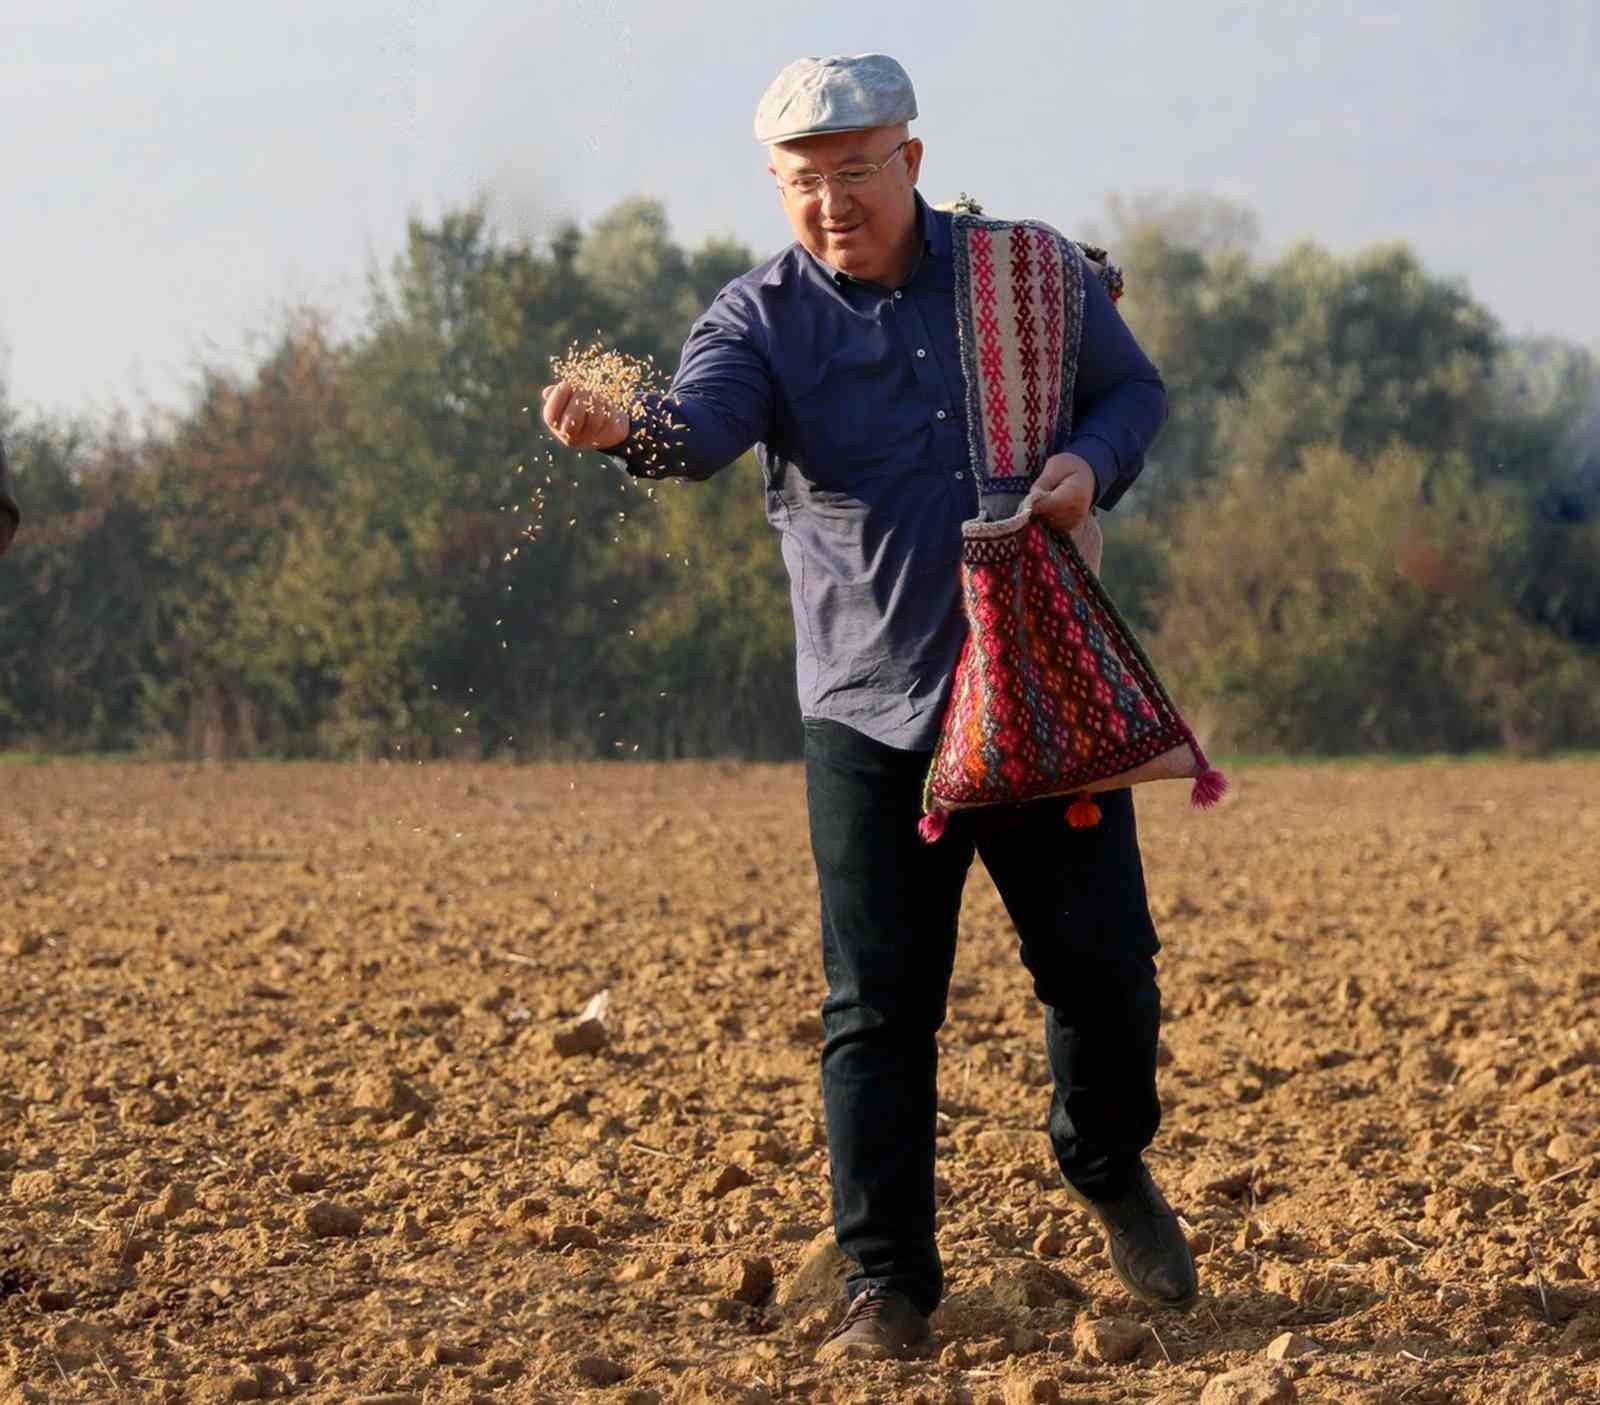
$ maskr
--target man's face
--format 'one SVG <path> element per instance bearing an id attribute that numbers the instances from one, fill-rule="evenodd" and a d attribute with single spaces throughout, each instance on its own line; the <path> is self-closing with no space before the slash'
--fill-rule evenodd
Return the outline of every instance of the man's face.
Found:
<path id="1" fill-rule="evenodd" d="M 893 285 L 903 278 L 912 264 L 916 216 L 914 194 L 923 145 L 902 126 L 808 137 L 772 146 L 770 171 L 780 182 L 780 193 L 794 234 L 805 249 L 834 268 L 866 281 Z M 888 161 L 886 165 L 862 185 L 850 185 L 838 180 L 826 180 L 814 194 L 804 195 L 785 183 L 807 175 L 835 175 Z"/>

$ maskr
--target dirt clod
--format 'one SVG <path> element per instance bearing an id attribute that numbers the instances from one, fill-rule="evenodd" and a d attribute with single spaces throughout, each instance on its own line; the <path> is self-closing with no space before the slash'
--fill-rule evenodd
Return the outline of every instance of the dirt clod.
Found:
<path id="1" fill-rule="evenodd" d="M 1033 1242 L 1033 1252 L 1041 1257 L 1056 1257 L 1062 1254 L 1066 1246 L 1067 1240 L 1065 1235 L 1060 1229 L 1050 1229 L 1040 1233 Z"/>
<path id="2" fill-rule="evenodd" d="M 564 1058 L 597 1054 L 607 1046 L 609 1039 L 607 1027 L 601 1020 L 591 1018 L 579 1021 L 566 1028 L 553 1032 L 551 1040 L 552 1048 L 556 1054 Z"/>
<path id="3" fill-rule="evenodd" d="M 718 1286 L 731 1298 L 751 1306 L 759 1306 L 771 1293 L 774 1283 L 774 1271 L 772 1261 L 764 1256 L 753 1258 L 741 1257 L 726 1261 L 718 1277 Z"/>
<path id="4" fill-rule="evenodd" d="M 837 1245 L 833 1230 L 829 1229 L 817 1235 L 810 1243 L 797 1266 L 781 1288 L 778 1301 L 780 1310 L 797 1319 L 817 1310 L 843 1312 L 844 1281 L 852 1265 Z"/>
<path id="5" fill-rule="evenodd" d="M 171 1182 L 163 1191 L 154 1204 L 152 1214 L 162 1222 L 170 1221 L 178 1218 L 198 1204 L 194 1186 L 184 1182 Z"/>
<path id="6" fill-rule="evenodd" d="M 10 1198 L 15 1201 L 25 1203 L 48 1200 L 55 1194 L 57 1187 L 57 1177 L 49 1170 L 20 1171 L 12 1177 L 10 1187 Z"/>
<path id="7" fill-rule="evenodd" d="M 351 1100 L 356 1111 L 366 1113 L 385 1121 L 401 1118 L 414 1113 L 426 1115 L 429 1105 L 413 1085 L 399 1074 L 391 1071 L 369 1074 L 360 1081 Z"/>
<path id="8" fill-rule="evenodd" d="M 704 1198 L 712 1200 L 720 1199 L 734 1190 L 754 1183 L 754 1177 L 741 1166 L 730 1163 L 725 1165 L 718 1171 L 704 1178 L 702 1184 Z"/>
<path id="9" fill-rule="evenodd" d="M 948 1342 L 941 1350 L 938 1358 L 941 1368 L 953 1371 L 963 1371 L 969 1369 L 974 1363 L 974 1357 L 967 1344 L 961 1341 Z"/>
<path id="10" fill-rule="evenodd" d="M 549 1237 L 550 1246 L 557 1250 L 569 1247 L 589 1249 L 599 1249 L 601 1241 L 593 1229 L 581 1224 L 558 1224 L 551 1229 Z"/>
<path id="11" fill-rule="evenodd" d="M 1283 1367 L 1275 1365 L 1266 1366 L 1254 1365 L 1211 1377 L 1200 1394 L 1200 1405 L 1293 1405 L 1299 1398 L 1294 1379 Z"/>
<path id="12" fill-rule="evenodd" d="M 591 1355 L 581 1357 L 573 1363 L 573 1373 L 581 1381 L 587 1384 L 599 1386 L 615 1385 L 628 1377 L 630 1370 L 621 1363 L 603 1356 Z"/>
<path id="13" fill-rule="evenodd" d="M 1143 1324 L 1124 1318 L 1092 1318 L 1084 1317 L 1075 1325 L 1073 1337 L 1077 1350 L 1085 1359 L 1107 1363 L 1116 1363 L 1132 1359 L 1150 1337 L 1149 1328 Z"/>
<path id="14" fill-rule="evenodd" d="M 68 1370 L 76 1370 L 91 1366 L 108 1357 L 115 1358 L 118 1354 L 113 1333 L 101 1324 L 78 1318 L 70 1318 L 56 1323 L 49 1328 L 48 1339 L 52 1351 Z"/>
<path id="15" fill-rule="evenodd" d="M 352 1237 L 360 1234 L 365 1219 L 360 1210 L 326 1201 L 321 1201 L 303 1209 L 301 1219 L 304 1228 L 317 1238 Z"/>
<path id="16" fill-rule="evenodd" d="M 529 1228 L 535 1226 L 548 1211 L 549 1205 L 543 1198 L 527 1196 L 519 1198 L 507 1207 L 503 1215 L 505 1225 L 510 1228 Z"/>
<path id="17" fill-rule="evenodd" d="M 1060 1386 L 1052 1377 L 1044 1375 L 1033 1375 L 1008 1379 L 1003 1390 L 1004 1405 L 1060 1405 L 1062 1398 Z"/>
<path id="18" fill-rule="evenodd" d="M 1285 1332 L 1274 1338 L 1263 1351 L 1267 1360 L 1276 1362 L 1292 1359 L 1317 1352 L 1319 1348 L 1316 1342 L 1310 1338 L 1296 1332 Z"/>

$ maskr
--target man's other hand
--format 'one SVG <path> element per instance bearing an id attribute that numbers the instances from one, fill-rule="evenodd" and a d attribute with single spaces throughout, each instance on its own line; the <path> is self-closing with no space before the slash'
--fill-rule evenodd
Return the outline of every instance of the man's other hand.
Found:
<path id="1" fill-rule="evenodd" d="M 1090 512 L 1097 490 L 1095 475 L 1088 461 L 1077 455 L 1065 452 L 1056 454 L 1047 459 L 1028 495 L 1035 515 L 1063 534 L 1070 534 Z"/>
<path id="2" fill-rule="evenodd" d="M 621 406 L 593 392 L 576 387 L 569 381 L 563 380 L 541 389 L 542 417 L 549 433 L 568 448 L 606 450 L 617 447 L 627 438 L 630 431 L 629 415 Z"/>

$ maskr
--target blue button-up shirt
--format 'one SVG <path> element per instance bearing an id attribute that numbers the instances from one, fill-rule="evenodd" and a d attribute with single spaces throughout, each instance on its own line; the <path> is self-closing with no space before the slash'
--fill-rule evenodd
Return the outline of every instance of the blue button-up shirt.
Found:
<path id="1" fill-rule="evenodd" d="M 624 468 L 644 476 L 710 477 L 754 445 L 765 479 L 767 518 L 781 534 L 796 628 L 798 689 L 802 715 L 838 721 L 891 746 L 930 749 L 966 629 L 960 605 L 961 522 L 978 515 L 978 482 L 969 455 L 956 316 L 950 216 L 918 198 L 923 254 L 909 278 L 895 290 L 862 282 L 831 269 L 797 243 L 726 286 L 691 330 L 667 400 L 649 398 L 634 424 L 647 431 L 618 453 Z M 1137 474 L 1166 413 L 1165 388 L 1096 278 L 1088 276 L 1069 450 L 1092 464 L 1101 508 L 1112 505 Z"/>

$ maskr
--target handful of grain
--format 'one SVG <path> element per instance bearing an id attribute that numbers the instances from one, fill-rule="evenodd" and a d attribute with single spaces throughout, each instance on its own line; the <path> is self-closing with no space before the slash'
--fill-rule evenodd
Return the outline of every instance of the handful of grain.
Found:
<path id="1" fill-rule="evenodd" d="M 641 397 L 644 393 L 661 391 L 660 378 L 652 358 L 641 359 L 606 347 L 597 342 L 582 348 L 574 341 L 565 354 L 551 358 L 551 368 L 556 379 L 570 381 L 579 393 L 595 396 L 627 409 L 631 416 L 641 412 Z"/>
<path id="2" fill-rule="evenodd" d="M 683 447 L 683 440 L 675 437 L 688 427 L 675 421 L 666 406 L 675 403 L 663 394 L 662 378 L 651 356 L 641 359 L 594 342 L 583 348 L 573 341 L 564 355 L 551 357 L 551 369 L 556 379 L 571 382 L 578 396 L 599 398 L 625 409 L 630 421 L 629 440 L 633 446 L 635 471 L 651 477 L 665 476 L 672 471 L 673 451 Z M 643 398 L 648 394 L 659 397 L 655 406 Z"/>

